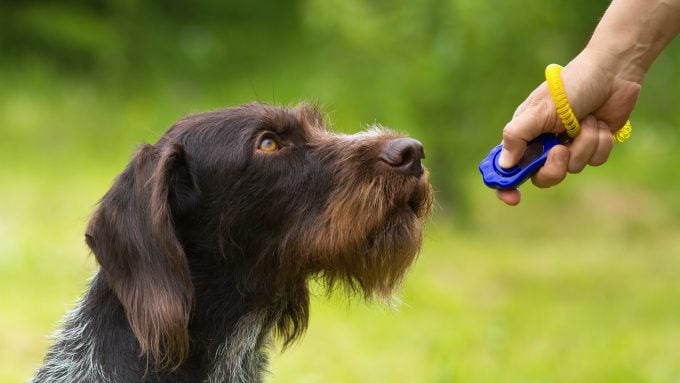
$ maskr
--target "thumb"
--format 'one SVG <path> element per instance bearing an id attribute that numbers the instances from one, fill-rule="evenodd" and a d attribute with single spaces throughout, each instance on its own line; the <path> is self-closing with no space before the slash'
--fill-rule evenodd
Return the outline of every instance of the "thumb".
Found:
<path id="1" fill-rule="evenodd" d="M 539 136 L 540 134 L 555 131 L 557 116 L 547 85 L 543 83 L 525 100 L 523 110 L 515 115 L 511 121 L 504 127 L 503 132 L 502 150 L 499 159 L 499 165 L 504 168 L 509 168 L 513 166 L 522 158 L 528 142 Z"/>

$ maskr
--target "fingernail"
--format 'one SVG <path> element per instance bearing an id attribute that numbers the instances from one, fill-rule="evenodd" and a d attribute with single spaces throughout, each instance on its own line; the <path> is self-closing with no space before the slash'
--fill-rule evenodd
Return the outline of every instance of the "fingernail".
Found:
<path id="1" fill-rule="evenodd" d="M 510 161 L 510 152 L 506 149 L 502 149 L 499 157 L 498 162 L 501 167 L 506 169 L 512 167 L 513 164 Z"/>

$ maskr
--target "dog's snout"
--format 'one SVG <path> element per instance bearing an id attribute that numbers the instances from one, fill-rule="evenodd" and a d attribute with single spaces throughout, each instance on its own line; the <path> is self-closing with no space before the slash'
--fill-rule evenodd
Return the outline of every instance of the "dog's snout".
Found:
<path id="1" fill-rule="evenodd" d="M 410 138 L 395 138 L 386 143 L 380 155 L 380 160 L 386 163 L 394 170 L 401 173 L 409 175 L 420 176 L 424 172 L 421 161 L 425 156 L 422 144 L 417 140 Z"/>

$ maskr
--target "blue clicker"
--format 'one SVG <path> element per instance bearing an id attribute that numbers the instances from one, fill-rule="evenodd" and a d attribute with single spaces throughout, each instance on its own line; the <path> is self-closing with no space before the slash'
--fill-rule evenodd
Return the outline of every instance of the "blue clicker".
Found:
<path id="1" fill-rule="evenodd" d="M 535 139 L 527 144 L 527 148 L 524 155 L 518 164 L 508 169 L 504 169 L 498 165 L 498 158 L 502 149 L 502 145 L 499 145 L 492 149 L 480 164 L 479 169 L 482 175 L 483 181 L 488 187 L 501 190 L 517 188 L 524 182 L 534 174 L 544 165 L 547 158 L 548 153 L 552 147 L 561 143 L 560 139 L 555 134 L 545 133 Z"/>

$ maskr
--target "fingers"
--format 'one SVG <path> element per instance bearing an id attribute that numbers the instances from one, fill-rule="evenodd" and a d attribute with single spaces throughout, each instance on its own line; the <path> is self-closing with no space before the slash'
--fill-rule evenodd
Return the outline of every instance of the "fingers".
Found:
<path id="1" fill-rule="evenodd" d="M 578 136 L 574 138 L 570 146 L 570 155 L 568 167 L 568 173 L 580 173 L 590 161 L 598 146 L 599 140 L 598 124 L 596 119 L 592 116 L 588 116 L 581 121 L 581 130 Z"/>
<path id="2" fill-rule="evenodd" d="M 597 149 L 590 159 L 589 164 L 592 166 L 599 166 L 605 163 L 608 159 L 609 155 L 613 149 L 614 143 L 609 126 L 605 123 L 601 121 L 598 121 L 598 145 Z"/>
<path id="3" fill-rule="evenodd" d="M 582 129 L 580 134 L 574 140 L 570 147 L 571 154 L 568 169 L 569 173 L 579 173 L 584 169 L 586 165 L 598 166 L 603 164 L 607 159 L 613 147 L 614 142 L 609 128 L 607 124 L 601 121 L 596 120 L 593 116 L 587 116 L 581 123 Z"/>
<path id="4" fill-rule="evenodd" d="M 568 173 L 580 173 L 586 165 L 599 166 L 606 162 L 613 148 L 614 143 L 609 126 L 605 123 L 597 120 L 593 116 L 588 116 L 581 123 L 581 132 L 569 146 L 559 145 L 552 148 L 543 167 L 532 177 L 532 181 L 535 186 L 542 188 L 547 188 L 557 185 L 565 179 Z M 511 206 L 519 204 L 521 197 L 519 189 L 497 190 L 496 194 L 498 199 Z"/>
<path id="5" fill-rule="evenodd" d="M 512 119 L 503 130 L 503 149 L 500 154 L 499 161 L 500 166 L 504 168 L 509 168 L 515 165 L 521 158 L 526 148 L 527 142 L 531 141 L 542 133 L 554 131 L 556 123 L 556 113 L 549 92 L 545 83 L 543 83 L 519 106 Z"/>
<path id="6" fill-rule="evenodd" d="M 527 129 L 524 126 L 531 124 L 532 118 L 523 113 L 514 118 L 511 122 L 507 124 L 503 131 L 502 148 L 499 159 L 499 165 L 504 168 L 509 168 L 515 165 L 520 160 L 526 149 L 527 143 L 531 139 L 526 139 L 520 134 Z"/>
<path id="7" fill-rule="evenodd" d="M 581 172 L 587 165 L 598 166 L 606 162 L 613 147 L 613 141 L 610 130 L 607 124 L 588 115 L 581 123 L 581 132 L 568 146 L 558 145 L 549 152 L 545 165 L 532 177 L 532 181 L 537 187 L 546 188 L 557 185 L 565 179 L 568 173 L 576 174 Z"/>
<path id="8" fill-rule="evenodd" d="M 531 178 L 534 185 L 540 188 L 547 188 L 556 185 L 566 178 L 570 156 L 570 151 L 565 145 L 557 145 L 550 150 L 546 162 L 542 168 Z"/>
<path id="9" fill-rule="evenodd" d="M 519 204 L 521 197 L 519 189 L 512 189 L 510 190 L 497 190 L 496 193 L 498 199 L 511 206 L 515 206 Z"/>

